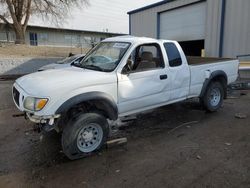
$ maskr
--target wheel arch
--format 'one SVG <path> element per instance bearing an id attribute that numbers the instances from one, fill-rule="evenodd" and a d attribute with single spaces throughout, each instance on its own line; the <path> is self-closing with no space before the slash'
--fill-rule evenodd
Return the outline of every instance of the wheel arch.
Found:
<path id="1" fill-rule="evenodd" d="M 97 92 L 90 92 L 82 94 L 77 95 L 71 98 L 66 101 L 56 110 L 56 114 L 61 114 L 67 112 L 74 107 L 84 105 L 89 107 L 87 108 L 92 108 L 96 107 L 98 109 L 87 109 L 90 110 L 94 110 L 102 112 L 102 113 L 105 117 L 110 119 L 112 120 L 116 120 L 118 117 L 118 110 L 117 106 L 115 102 L 111 96 L 105 93 L 95 91 Z"/>
<path id="2" fill-rule="evenodd" d="M 212 72 L 209 78 L 205 79 L 205 81 L 204 81 L 202 89 L 199 97 L 202 98 L 204 96 L 207 89 L 207 88 L 211 82 L 217 81 L 221 83 L 223 87 L 224 94 L 224 98 L 228 97 L 227 96 L 227 84 L 228 82 L 227 75 L 224 71 L 220 70 L 218 70 L 213 72 Z"/>

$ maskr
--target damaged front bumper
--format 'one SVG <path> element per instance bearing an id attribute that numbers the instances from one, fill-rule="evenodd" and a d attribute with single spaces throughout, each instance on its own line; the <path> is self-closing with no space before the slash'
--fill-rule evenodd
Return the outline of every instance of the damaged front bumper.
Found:
<path id="1" fill-rule="evenodd" d="M 25 115 L 25 117 L 29 119 L 31 121 L 37 124 L 38 125 L 37 128 L 41 129 L 47 132 L 48 132 L 54 129 L 57 131 L 58 130 L 58 126 L 57 128 L 55 121 L 59 118 L 60 118 L 61 115 L 60 114 L 44 116 L 37 116 L 33 114 L 26 112 Z"/>
<path id="2" fill-rule="evenodd" d="M 57 119 L 62 115 L 58 114 L 54 115 L 42 116 L 37 116 L 33 114 L 26 112 L 26 118 L 27 116 L 29 120 L 35 123 L 48 123 L 49 125 L 53 125 L 55 121 L 55 119 Z"/>
<path id="3" fill-rule="evenodd" d="M 46 132 L 48 130 L 57 129 L 56 119 L 57 120 L 62 115 L 58 114 L 53 114 L 53 111 L 52 114 L 54 115 L 46 115 L 42 113 L 30 111 L 24 107 L 24 102 L 27 97 L 32 96 L 29 94 L 15 82 L 12 89 L 13 100 L 16 106 L 19 110 L 23 112 L 23 114 L 25 117 L 25 119 L 29 119 L 32 122 L 36 123 L 38 128 L 39 127 L 42 128 L 46 128 Z M 22 116 L 20 114 L 18 115 L 14 115 L 14 117 Z"/>

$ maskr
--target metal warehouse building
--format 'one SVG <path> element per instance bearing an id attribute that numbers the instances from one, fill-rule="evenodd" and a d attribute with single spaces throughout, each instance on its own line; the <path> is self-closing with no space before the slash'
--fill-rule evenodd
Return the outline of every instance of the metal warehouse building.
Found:
<path id="1" fill-rule="evenodd" d="M 175 40 L 179 41 L 184 50 L 187 55 L 201 55 L 201 50 L 205 49 L 205 56 L 222 57 L 235 57 L 239 55 L 243 55 L 250 54 L 250 0 L 166 0 L 128 12 L 129 16 L 129 30 L 131 35 Z"/>

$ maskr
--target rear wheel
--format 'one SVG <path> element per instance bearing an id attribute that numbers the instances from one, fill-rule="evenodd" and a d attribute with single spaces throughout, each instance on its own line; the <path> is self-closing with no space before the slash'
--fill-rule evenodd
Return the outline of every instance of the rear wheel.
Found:
<path id="1" fill-rule="evenodd" d="M 106 119 L 102 115 L 95 113 L 87 113 L 83 114 L 79 114 L 75 117 L 69 120 L 69 121 L 66 127 L 64 128 L 62 136 L 62 145 L 63 151 L 68 158 L 72 160 L 87 156 L 94 152 L 98 151 L 103 145 L 106 141 L 108 136 L 108 123 Z"/>
<path id="2" fill-rule="evenodd" d="M 223 104 L 224 92 L 222 84 L 219 82 L 212 82 L 209 84 L 204 96 L 202 97 L 202 101 L 204 106 L 206 109 L 207 110 L 211 112 L 217 111 L 222 105 Z"/>

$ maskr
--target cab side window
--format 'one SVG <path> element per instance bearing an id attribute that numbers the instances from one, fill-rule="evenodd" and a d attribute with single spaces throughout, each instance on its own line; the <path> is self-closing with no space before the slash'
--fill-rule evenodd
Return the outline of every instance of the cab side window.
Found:
<path id="1" fill-rule="evenodd" d="M 182 60 L 179 52 L 175 44 L 170 42 L 168 43 L 164 43 L 165 50 L 168 57 L 169 62 L 169 66 L 172 67 L 176 67 L 182 65 Z"/>
<path id="2" fill-rule="evenodd" d="M 164 68 L 164 62 L 162 56 L 161 50 L 159 45 L 155 43 L 151 43 L 153 44 L 144 44 L 137 47 L 131 54 L 127 62 L 127 65 L 128 63 L 130 68 L 129 68 L 131 72 L 136 72 L 150 70 L 160 68 Z"/>

